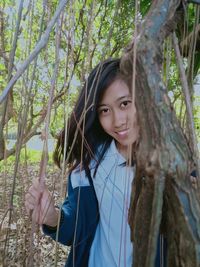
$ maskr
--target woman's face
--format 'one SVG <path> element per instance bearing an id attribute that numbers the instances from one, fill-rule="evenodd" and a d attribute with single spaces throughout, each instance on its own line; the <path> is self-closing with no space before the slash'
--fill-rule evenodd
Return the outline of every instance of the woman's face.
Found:
<path id="1" fill-rule="evenodd" d="M 131 95 L 128 87 L 123 80 L 117 79 L 107 88 L 98 106 L 98 114 L 100 123 L 105 132 L 116 140 L 118 150 L 123 154 L 126 154 L 128 146 L 134 143 L 138 139 L 139 133 L 139 128 L 137 120 L 136 108 Z"/>

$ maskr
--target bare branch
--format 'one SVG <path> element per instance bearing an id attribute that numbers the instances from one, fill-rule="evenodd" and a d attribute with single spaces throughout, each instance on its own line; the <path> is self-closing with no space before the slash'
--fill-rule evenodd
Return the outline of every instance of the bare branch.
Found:
<path id="1" fill-rule="evenodd" d="M 10 53 L 8 64 L 8 81 L 9 81 L 12 75 L 12 72 L 14 64 L 14 59 L 17 46 L 17 42 L 19 33 L 19 29 L 21 21 L 23 6 L 23 4 L 24 0 L 21 0 L 20 3 L 18 11 L 18 16 L 16 24 L 16 26 L 14 34 L 14 38 L 11 52 Z M 2 150 L 6 147 L 2 144 L 4 144 L 4 136 L 3 132 L 4 126 L 6 122 L 6 117 L 7 115 L 7 120 L 9 120 L 11 116 L 9 117 L 8 109 L 10 106 L 12 111 L 13 99 L 11 92 L 9 96 L 10 97 L 7 97 L 5 102 L 3 103 L 2 108 L 2 112 L 0 128 L 0 148 L 2 148 L 1 153 L 4 153 L 4 150 Z M 12 86 L 11 85 L 10 92 L 12 88 Z M 2 36 L 2 40 L 4 37 L 5 36 Z M 5 245 L 6 247 L 6 243 L 5 241 Z"/>
<path id="2" fill-rule="evenodd" d="M 38 132 L 38 128 L 41 127 L 41 126 L 44 121 L 47 114 L 48 105 L 47 105 L 38 113 L 37 117 L 39 114 L 40 116 L 37 122 L 32 128 L 29 125 L 27 128 L 23 137 L 22 144 L 22 149 L 28 141 L 34 136 L 37 135 L 41 135 L 41 132 Z M 16 145 L 18 143 L 15 143 L 15 145 L 10 149 L 5 151 L 5 157 L 4 154 L 0 154 L 0 161 L 4 159 L 6 159 L 10 157 L 10 156 L 15 154 L 16 150 Z M 54 103 L 58 101 L 63 96 L 65 92 L 61 92 L 54 97 L 52 102 Z"/>
<path id="3" fill-rule="evenodd" d="M 177 60 L 182 84 L 184 96 L 185 96 L 185 100 L 187 112 L 189 127 L 189 129 L 191 133 L 192 142 L 193 146 L 193 149 L 196 155 L 195 154 L 197 161 L 196 163 L 197 165 L 198 174 L 200 174 L 200 168 L 199 155 L 198 151 L 197 140 L 195 132 L 195 128 L 194 123 L 192 109 L 191 96 L 190 98 L 189 88 L 182 60 L 178 44 L 178 42 L 175 32 L 173 35 L 173 42 Z"/>
<path id="4" fill-rule="evenodd" d="M 190 32 L 188 36 L 186 36 L 186 38 L 182 40 L 180 44 L 181 48 L 181 51 L 183 51 L 183 56 L 187 57 L 189 53 L 189 48 L 191 44 L 193 36 L 193 35 L 197 36 L 197 41 L 196 50 L 199 51 L 200 51 L 200 24 L 198 24 L 195 29 L 191 32 Z"/>
<path id="5" fill-rule="evenodd" d="M 14 63 L 14 59 L 17 46 L 17 42 L 18 38 L 20 25 L 22 14 L 24 0 L 21 0 L 20 3 L 18 13 L 18 17 L 15 30 L 13 43 L 11 52 L 10 53 L 9 59 L 8 76 L 8 81 L 9 81 L 12 75 L 12 71 Z"/>
<path id="6" fill-rule="evenodd" d="M 40 52 L 47 44 L 51 31 L 53 28 L 56 21 L 57 21 L 67 2 L 67 0 L 61 0 L 51 20 L 48 25 L 46 30 L 42 36 L 40 40 L 36 45 L 34 49 L 28 58 L 23 62 L 21 66 L 18 70 L 14 77 L 11 79 L 0 97 L 0 104 L 3 102 L 6 97 L 8 93 L 14 85 L 24 72 L 27 68 L 29 65 Z"/>

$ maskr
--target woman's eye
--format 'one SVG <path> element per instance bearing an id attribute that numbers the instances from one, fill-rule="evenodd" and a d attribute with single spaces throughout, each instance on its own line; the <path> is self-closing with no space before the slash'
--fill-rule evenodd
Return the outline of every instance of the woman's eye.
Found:
<path id="1" fill-rule="evenodd" d="M 108 108 L 104 108 L 104 109 L 99 110 L 99 114 L 100 114 L 104 115 L 109 113 L 109 109 Z"/>
<path id="2" fill-rule="evenodd" d="M 132 102 L 130 101 L 123 101 L 120 106 L 122 107 L 120 108 L 125 108 Z"/>

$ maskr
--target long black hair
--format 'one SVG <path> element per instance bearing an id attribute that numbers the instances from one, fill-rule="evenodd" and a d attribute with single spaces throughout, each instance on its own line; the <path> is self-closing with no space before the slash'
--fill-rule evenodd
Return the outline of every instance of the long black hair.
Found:
<path id="1" fill-rule="evenodd" d="M 96 170 L 111 142 L 112 138 L 104 131 L 99 122 L 97 108 L 99 102 L 105 91 L 116 79 L 121 77 L 120 72 L 120 59 L 109 59 L 99 63 L 93 70 L 92 70 L 81 91 L 75 106 L 68 120 L 67 129 L 64 128 L 61 132 L 59 136 L 56 148 L 54 152 L 54 161 L 60 168 L 63 161 L 64 151 L 66 151 L 65 160 L 66 158 L 71 170 L 75 169 L 81 162 L 82 168 L 86 171 L 86 175 L 90 175 L 89 164 L 92 159 L 96 159 L 97 164 L 96 166 Z M 66 130 L 67 130 L 66 148 L 64 149 Z M 99 151 L 100 144 L 102 149 Z"/>

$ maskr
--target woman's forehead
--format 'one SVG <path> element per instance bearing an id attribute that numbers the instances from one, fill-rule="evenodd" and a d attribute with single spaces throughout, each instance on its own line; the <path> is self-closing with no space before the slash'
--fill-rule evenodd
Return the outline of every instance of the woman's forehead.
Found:
<path id="1" fill-rule="evenodd" d="M 110 84 L 110 85 L 105 91 L 102 96 L 101 100 L 99 104 L 109 101 L 116 101 L 118 99 L 122 98 L 126 96 L 131 96 L 131 94 L 128 85 L 125 83 L 126 82 L 120 79 L 118 79 L 116 80 Z"/>

